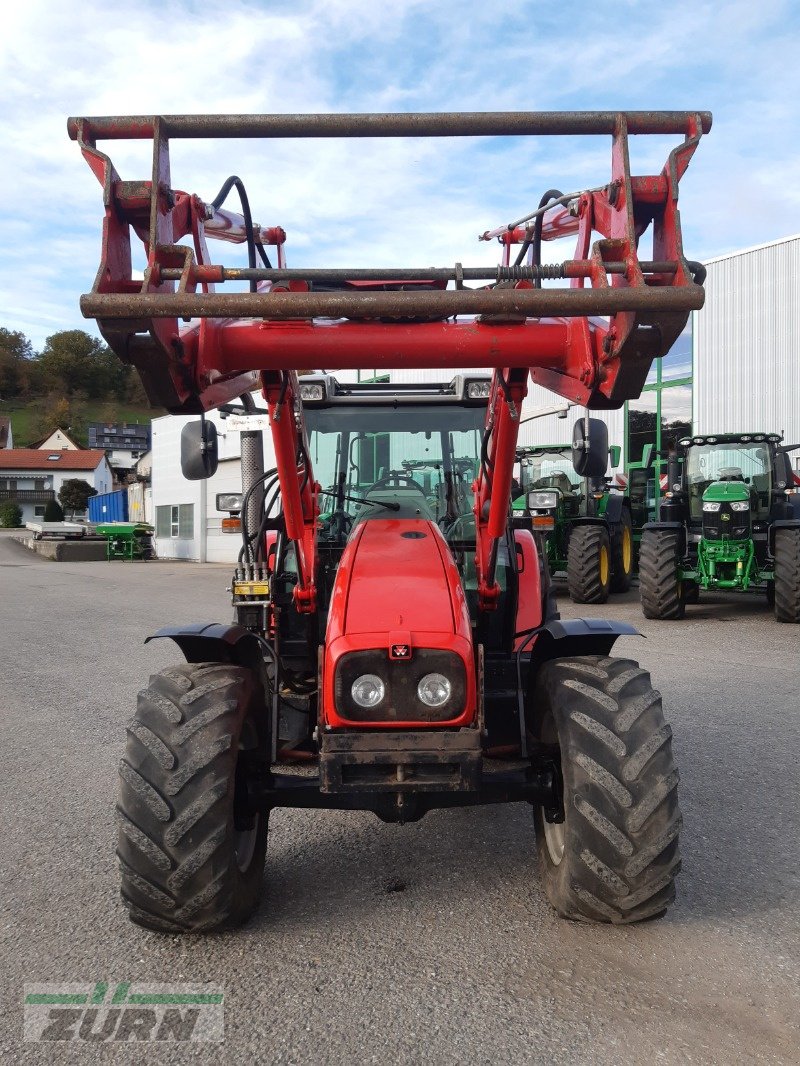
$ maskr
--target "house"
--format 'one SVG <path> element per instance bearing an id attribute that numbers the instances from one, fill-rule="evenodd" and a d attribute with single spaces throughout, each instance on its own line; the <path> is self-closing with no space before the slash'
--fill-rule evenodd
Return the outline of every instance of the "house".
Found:
<path id="1" fill-rule="evenodd" d="M 47 436 L 31 444 L 30 447 L 35 449 L 52 451 L 59 450 L 81 450 L 81 445 L 74 441 L 64 429 L 56 428 Z"/>
<path id="2" fill-rule="evenodd" d="M 89 423 L 87 427 L 88 448 L 101 449 L 107 452 L 110 463 L 120 480 L 124 480 L 124 474 L 131 470 L 138 459 L 150 449 L 151 439 L 150 423 Z"/>
<path id="3" fill-rule="evenodd" d="M 8 449 L 13 448 L 13 438 L 12 433 L 11 420 L 9 416 L 0 416 L 0 449 Z"/>
<path id="4" fill-rule="evenodd" d="M 46 450 L 34 448 L 19 449 L 0 449 L 0 503 L 9 501 L 18 503 L 22 511 L 22 523 L 42 518 L 48 502 L 55 499 L 65 480 L 73 479 L 84 480 L 100 493 L 111 491 L 113 484 L 113 475 L 104 451 L 80 449 Z"/>

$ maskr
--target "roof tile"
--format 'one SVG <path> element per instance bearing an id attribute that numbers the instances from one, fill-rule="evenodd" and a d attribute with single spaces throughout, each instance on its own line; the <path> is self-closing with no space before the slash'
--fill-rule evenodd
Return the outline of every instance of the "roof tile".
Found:
<path id="1" fill-rule="evenodd" d="M 30 448 L 21 449 L 0 449 L 0 470 L 69 470 L 94 471 L 106 456 L 104 451 L 95 449 L 50 451 Z M 58 459 L 48 459 L 49 455 L 58 456 Z"/>

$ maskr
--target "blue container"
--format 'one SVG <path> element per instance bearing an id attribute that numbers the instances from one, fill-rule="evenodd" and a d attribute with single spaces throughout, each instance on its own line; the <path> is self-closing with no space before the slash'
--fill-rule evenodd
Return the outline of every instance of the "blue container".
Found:
<path id="1" fill-rule="evenodd" d="M 121 489 L 116 491 L 95 496 L 90 498 L 88 503 L 89 521 L 93 523 L 127 522 L 129 518 L 128 499 L 127 489 Z"/>

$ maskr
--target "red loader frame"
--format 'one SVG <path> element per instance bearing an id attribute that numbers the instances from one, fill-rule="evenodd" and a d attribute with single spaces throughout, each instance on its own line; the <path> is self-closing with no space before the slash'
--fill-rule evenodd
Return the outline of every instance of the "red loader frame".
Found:
<path id="1" fill-rule="evenodd" d="M 479 607 L 490 611 L 500 593 L 494 577 L 497 546 L 506 526 L 520 409 L 528 377 L 572 401 L 593 409 L 614 408 L 640 393 L 653 359 L 665 354 L 684 327 L 690 312 L 702 306 L 701 266 L 684 260 L 677 203 L 679 181 L 712 117 L 706 112 L 643 112 L 513 113 L 187 116 L 70 119 L 67 128 L 103 187 L 105 209 L 101 261 L 92 292 L 81 299 L 83 315 L 96 319 L 104 337 L 121 358 L 137 367 L 152 403 L 175 413 L 200 412 L 225 403 L 260 384 L 268 401 L 289 538 L 296 542 L 301 573 L 295 596 L 299 612 L 314 612 L 316 489 L 313 478 L 298 473 L 296 458 L 304 440 L 295 370 L 310 366 L 366 368 L 496 367 L 488 410 L 484 465 L 475 486 Z M 283 228 L 253 225 L 245 196 L 241 216 L 171 187 L 169 141 L 176 138 L 219 138 L 531 136 L 605 134 L 612 138 L 611 173 L 607 184 L 571 194 L 547 194 L 538 210 L 520 221 L 482 234 L 482 240 L 497 238 L 504 248 L 500 267 L 379 270 L 286 268 Z M 98 140 L 152 139 L 154 160 L 149 180 L 122 181 Z M 628 143 L 630 134 L 682 134 L 659 175 L 631 176 Z M 249 243 L 250 267 L 232 269 L 211 261 L 205 237 Z M 540 242 L 572 234 L 577 238 L 575 258 L 552 266 L 533 260 Z M 132 278 L 131 233 L 143 241 L 148 260 L 143 282 Z M 639 239 L 652 224 L 652 260 L 638 258 Z M 215 287 L 229 281 L 250 282 L 250 293 L 220 293 Z M 542 280 L 568 279 L 568 288 L 541 288 Z M 263 248 L 277 248 L 277 266 L 270 265 Z M 339 291 L 315 291 L 319 282 L 340 287 Z M 515 264 L 509 258 L 514 244 L 523 245 Z M 477 288 L 466 288 L 465 281 L 489 282 Z M 257 248 L 265 266 L 254 265 Z"/>

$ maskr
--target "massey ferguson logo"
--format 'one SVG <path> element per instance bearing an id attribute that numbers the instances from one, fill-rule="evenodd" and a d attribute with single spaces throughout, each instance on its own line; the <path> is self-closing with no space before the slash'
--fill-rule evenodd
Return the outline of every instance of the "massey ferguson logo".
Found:
<path id="1" fill-rule="evenodd" d="M 407 644 L 393 644 L 390 648 L 390 658 L 395 659 L 409 659 L 411 656 L 411 647 Z"/>

